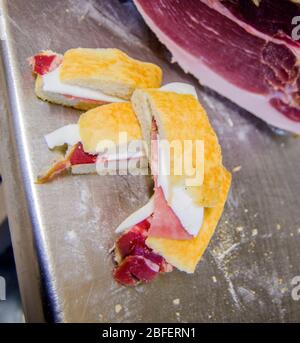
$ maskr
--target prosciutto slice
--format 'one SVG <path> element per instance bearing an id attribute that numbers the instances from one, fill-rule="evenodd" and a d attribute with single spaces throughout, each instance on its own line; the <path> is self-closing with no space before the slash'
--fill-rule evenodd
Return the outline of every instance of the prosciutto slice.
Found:
<path id="1" fill-rule="evenodd" d="M 163 0 L 134 0 L 136 6 L 148 25 L 156 34 L 161 42 L 165 44 L 171 52 L 173 57 L 186 72 L 190 72 L 203 84 L 213 89 L 270 124 L 277 127 L 300 134 L 300 73 L 299 69 L 300 53 L 300 44 L 292 39 L 292 18 L 300 14 L 300 6 L 290 1 L 261 0 L 259 6 L 248 0 L 193 0 L 185 1 Z"/>
<path id="2" fill-rule="evenodd" d="M 172 239 L 185 240 L 194 238 L 190 235 L 189 235 L 182 225 L 180 221 L 171 208 L 168 204 L 165 198 L 161 187 L 155 188 L 154 200 L 155 208 L 149 231 L 149 236 Z"/>
<path id="3" fill-rule="evenodd" d="M 174 268 L 167 263 L 163 257 L 153 252 L 146 244 L 146 239 L 148 236 L 149 225 L 150 227 L 151 217 L 139 223 L 119 237 L 116 242 L 114 252 L 117 265 L 114 270 L 113 274 L 116 281 L 127 286 L 134 286 L 141 282 L 150 282 L 160 273 L 171 272 Z"/>
<path id="4" fill-rule="evenodd" d="M 62 55 L 49 52 L 44 52 L 36 55 L 29 58 L 28 61 L 32 68 L 33 73 L 41 75 L 41 76 L 52 71 L 58 67 L 62 62 L 63 57 Z"/>

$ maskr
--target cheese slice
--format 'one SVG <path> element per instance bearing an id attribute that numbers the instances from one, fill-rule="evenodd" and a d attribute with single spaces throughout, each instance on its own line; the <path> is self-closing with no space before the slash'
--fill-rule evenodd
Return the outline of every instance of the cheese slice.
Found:
<path id="1" fill-rule="evenodd" d="M 61 145 L 67 144 L 71 146 L 81 141 L 79 130 L 79 128 L 77 124 L 69 124 L 58 129 L 44 136 L 49 149 L 52 149 L 58 146 L 63 146 Z"/>
<path id="2" fill-rule="evenodd" d="M 159 88 L 160 91 L 170 92 L 174 92 L 180 94 L 188 94 L 193 95 L 198 101 L 198 96 L 195 87 L 189 84 L 185 83 L 177 82 L 172 82 L 174 83 L 169 83 Z"/>
<path id="3" fill-rule="evenodd" d="M 131 228 L 135 225 L 139 223 L 147 218 L 153 213 L 154 209 L 154 197 L 152 196 L 146 205 L 145 205 L 133 213 L 128 217 L 119 225 L 115 231 L 118 234 Z"/>
<path id="4" fill-rule="evenodd" d="M 59 94 L 77 97 L 85 99 L 95 100 L 102 101 L 110 103 L 111 102 L 123 102 L 126 100 L 116 97 L 110 96 L 105 94 L 99 90 L 93 90 L 95 89 L 80 86 L 63 83 L 60 79 L 60 66 L 51 72 L 47 73 L 42 76 L 43 80 L 43 90 L 46 92 L 58 93 Z"/>

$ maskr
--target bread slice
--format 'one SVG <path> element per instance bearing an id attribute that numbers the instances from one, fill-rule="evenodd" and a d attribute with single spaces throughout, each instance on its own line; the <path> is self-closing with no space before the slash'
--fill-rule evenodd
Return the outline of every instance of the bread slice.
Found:
<path id="1" fill-rule="evenodd" d="M 221 149 L 219 145 L 217 137 L 209 122 L 208 118 L 204 109 L 194 96 L 186 94 L 180 94 L 173 92 L 162 91 L 155 89 L 149 89 L 145 90 L 136 90 L 132 97 L 132 102 L 134 110 L 140 122 L 144 138 L 147 143 L 149 152 L 151 151 L 150 136 L 151 132 L 152 118 L 154 118 L 158 127 L 159 139 L 165 139 L 170 143 L 175 140 L 181 141 L 190 140 L 194 142 L 198 140 L 204 141 L 204 181 L 202 186 L 187 187 L 187 190 L 192 197 L 195 203 L 203 207 L 213 207 L 220 203 L 222 196 L 221 191 L 221 186 L 223 178 L 223 171 Z M 176 176 L 173 170 L 171 169 L 170 183 L 174 185 L 179 182 L 184 182 L 186 175 Z M 193 162 L 196 159 L 193 154 Z"/>
<path id="2" fill-rule="evenodd" d="M 162 80 L 162 71 L 157 65 L 140 61 L 132 58 L 120 50 L 116 49 L 94 49 L 79 48 L 68 50 L 64 55 L 63 62 L 61 66 L 60 75 L 62 81 L 68 84 L 92 88 L 99 90 L 108 95 L 118 97 L 127 100 L 129 100 L 133 92 L 136 88 L 159 88 Z"/>

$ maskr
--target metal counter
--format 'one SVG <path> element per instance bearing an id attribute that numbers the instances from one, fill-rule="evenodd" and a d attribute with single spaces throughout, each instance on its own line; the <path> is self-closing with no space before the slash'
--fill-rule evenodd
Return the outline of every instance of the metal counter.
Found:
<path id="1" fill-rule="evenodd" d="M 237 322 L 280 321 L 291 322 L 300 320 L 300 303 L 292 299 L 292 279 L 300 273 L 300 139 L 290 135 L 280 135 L 261 121 L 220 96 L 200 86 L 197 80 L 186 74 L 175 64 L 170 63 L 171 56 L 146 26 L 131 2 L 118 1 L 40 0 L 1 0 L 1 47 L 4 70 L 1 109 L 1 157 L 9 218 L 25 314 L 28 321 L 97 322 Z M 181 81 L 194 84 L 199 96 L 219 137 L 222 146 L 224 163 L 229 170 L 234 170 L 232 187 L 221 222 L 194 275 L 189 275 L 175 271 L 157 278 L 153 283 L 132 288 L 126 288 L 114 282 L 111 273 L 113 265 L 109 251 L 115 239 L 114 229 L 128 215 L 147 201 L 151 188 L 151 180 L 146 177 L 104 176 L 75 176 L 61 177 L 45 185 L 34 185 L 35 177 L 57 156 L 47 150 L 43 135 L 63 125 L 76 122 L 80 112 L 38 100 L 33 92 L 34 80 L 26 59 L 43 48 L 60 52 L 78 46 L 85 47 L 117 47 L 136 58 L 157 63 L 164 70 L 164 82 Z"/>

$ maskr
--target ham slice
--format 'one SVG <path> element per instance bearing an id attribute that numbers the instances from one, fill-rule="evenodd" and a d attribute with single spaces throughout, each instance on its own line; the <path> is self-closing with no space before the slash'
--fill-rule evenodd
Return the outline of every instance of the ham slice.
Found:
<path id="1" fill-rule="evenodd" d="M 261 0 L 258 7 L 252 1 L 234 0 L 197 0 L 183 1 L 161 0 L 133 0 L 146 22 L 158 37 L 160 41 L 166 45 L 173 55 L 173 60 L 178 62 L 185 71 L 191 73 L 204 85 L 213 89 L 270 124 L 277 127 L 300 134 L 300 73 L 299 69 L 300 51 L 300 44 L 292 39 L 292 18 L 300 14 L 300 6 L 290 1 Z"/>
<path id="2" fill-rule="evenodd" d="M 38 54 L 29 58 L 28 60 L 30 65 L 31 65 L 33 73 L 35 73 L 42 76 L 43 75 L 52 71 L 58 67 L 61 63 L 63 58 L 63 56 L 58 54 L 48 52 L 44 52 L 39 54 Z"/>
<path id="3" fill-rule="evenodd" d="M 96 163 L 97 159 L 97 155 L 93 155 L 85 152 L 83 149 L 82 143 L 80 141 L 76 146 L 76 147 L 70 157 L 70 161 L 71 165 L 86 164 L 91 164 Z"/>
<path id="4" fill-rule="evenodd" d="M 194 238 L 190 235 L 189 235 L 182 225 L 178 218 L 175 214 L 172 209 L 168 204 L 165 198 L 161 187 L 156 187 L 154 197 L 155 208 L 151 224 L 149 231 L 149 236 L 156 237 L 172 239 L 185 240 Z"/>
<path id="5" fill-rule="evenodd" d="M 116 281 L 124 285 L 129 286 L 134 286 L 140 282 L 149 282 L 153 280 L 158 274 L 158 270 L 153 270 L 152 265 L 150 261 L 141 256 L 127 256 L 121 263 L 114 271 L 113 274 Z"/>
<path id="6" fill-rule="evenodd" d="M 42 184 L 50 181 L 59 175 L 73 166 L 85 164 L 95 164 L 97 160 L 97 155 L 92 155 L 84 152 L 83 147 L 81 141 L 80 143 L 75 144 L 66 155 L 64 159 L 58 161 L 51 166 L 45 173 L 38 177 L 37 183 Z"/>
<path id="7" fill-rule="evenodd" d="M 172 266 L 167 263 L 163 257 L 155 253 L 147 246 L 145 242 L 148 235 L 148 231 L 151 221 L 151 217 L 134 226 L 118 238 L 115 245 L 115 259 L 118 264 L 115 268 L 113 274 L 116 281 L 127 286 L 134 286 L 138 283 L 143 282 L 151 282 L 159 273 L 170 272 L 173 270 Z"/>

